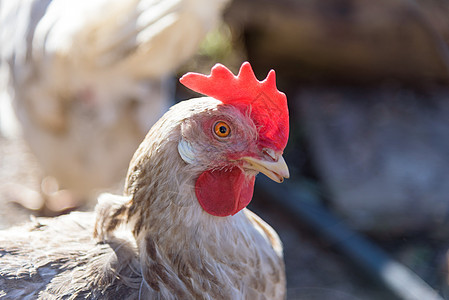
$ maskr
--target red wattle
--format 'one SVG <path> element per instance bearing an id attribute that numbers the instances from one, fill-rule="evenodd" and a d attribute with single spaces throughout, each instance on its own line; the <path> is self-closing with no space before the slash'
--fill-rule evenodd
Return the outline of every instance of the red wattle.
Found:
<path id="1" fill-rule="evenodd" d="M 248 205 L 252 199 L 254 188 L 255 176 L 247 177 L 240 168 L 235 167 L 230 170 L 211 170 L 203 172 L 198 178 L 195 185 L 195 190 L 197 198 L 202 208 L 208 213 L 215 216 L 221 216 L 221 217 L 233 215 L 240 211 Z"/>

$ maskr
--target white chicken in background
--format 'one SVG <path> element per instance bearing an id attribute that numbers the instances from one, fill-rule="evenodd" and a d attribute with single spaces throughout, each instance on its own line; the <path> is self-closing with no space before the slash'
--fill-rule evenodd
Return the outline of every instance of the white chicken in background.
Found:
<path id="1" fill-rule="evenodd" d="M 60 188 L 69 189 L 73 199 L 87 199 L 95 189 L 111 188 L 124 178 L 129 160 L 150 127 L 172 103 L 172 98 L 169 76 L 172 71 L 194 54 L 205 35 L 218 21 L 227 0 L 78 0 L 24 0 L 18 1 L 0 0 L 0 55 L 3 69 L 8 71 L 8 91 L 25 139 L 46 173 L 56 178 Z"/>

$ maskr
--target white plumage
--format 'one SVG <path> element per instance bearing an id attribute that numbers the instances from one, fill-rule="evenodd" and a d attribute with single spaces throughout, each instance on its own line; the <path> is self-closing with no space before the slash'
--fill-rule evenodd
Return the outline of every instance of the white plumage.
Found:
<path id="1" fill-rule="evenodd" d="M 130 158 L 145 134 L 151 126 L 172 103 L 168 75 L 195 52 L 201 40 L 217 21 L 227 0 L 78 0 L 0 0 L 0 54 L 3 70 L 7 70 L 9 93 L 25 138 L 47 174 L 55 176 L 63 188 L 68 188 L 83 198 L 97 188 L 109 188 L 123 178 Z"/>

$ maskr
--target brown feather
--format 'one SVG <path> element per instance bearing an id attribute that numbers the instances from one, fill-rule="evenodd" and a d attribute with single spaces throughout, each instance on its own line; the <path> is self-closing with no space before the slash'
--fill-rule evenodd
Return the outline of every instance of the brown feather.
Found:
<path id="1" fill-rule="evenodd" d="M 200 171 L 205 167 L 200 164 L 187 164 L 180 157 L 177 147 L 183 133 L 183 124 L 205 116 L 235 113 L 232 109 L 218 106 L 219 102 L 210 98 L 202 98 L 183 102 L 175 106 L 157 122 L 135 154 L 130 166 L 124 196 L 105 194 L 100 197 L 95 213 L 74 213 L 54 219 L 39 219 L 33 223 L 0 232 L 0 293 L 6 294 L 6 299 L 27 298 L 56 299 L 101 299 L 283 299 L 285 295 L 285 274 L 282 256 L 282 245 L 274 230 L 254 214 L 246 209 L 230 217 L 216 217 L 205 212 L 200 206 L 195 196 L 194 182 Z"/>

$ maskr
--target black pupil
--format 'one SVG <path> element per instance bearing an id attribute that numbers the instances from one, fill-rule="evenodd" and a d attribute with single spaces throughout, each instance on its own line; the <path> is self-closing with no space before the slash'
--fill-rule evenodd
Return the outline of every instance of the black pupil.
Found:
<path id="1" fill-rule="evenodd" d="M 224 127 L 223 125 L 219 127 L 219 132 L 223 134 L 227 133 L 227 129 L 225 125 Z"/>

